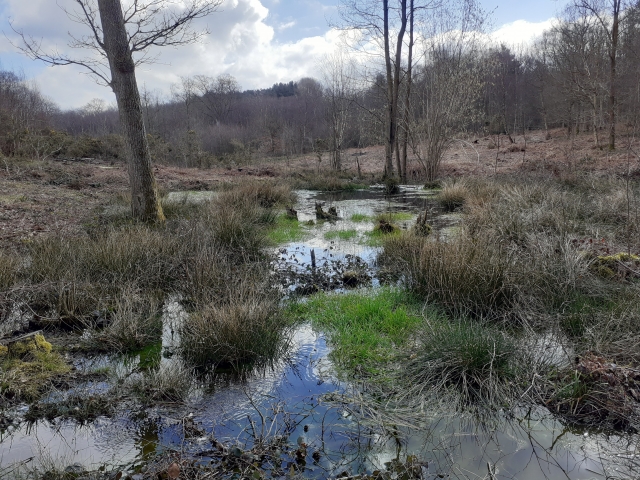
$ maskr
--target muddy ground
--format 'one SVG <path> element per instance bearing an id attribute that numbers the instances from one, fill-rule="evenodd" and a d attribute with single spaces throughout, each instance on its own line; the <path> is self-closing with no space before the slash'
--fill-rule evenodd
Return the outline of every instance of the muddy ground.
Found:
<path id="1" fill-rule="evenodd" d="M 10 159 L 5 159 L 0 170 L 0 247 L 16 248 L 36 236 L 51 234 L 84 234 L 87 225 L 99 220 L 101 214 L 119 197 L 125 201 L 129 192 L 126 168 L 124 163 L 94 159 L 51 159 L 40 162 Z M 550 138 L 542 131 L 531 132 L 524 136 L 513 137 L 514 143 L 504 136 L 471 137 L 454 143 L 445 156 L 442 167 L 442 177 L 478 176 L 482 177 L 536 171 L 559 176 L 585 171 L 606 175 L 624 175 L 629 171 L 634 174 L 640 170 L 637 156 L 633 153 L 640 144 L 638 140 L 620 137 L 618 150 L 613 152 L 596 148 L 592 134 L 584 134 L 568 139 L 564 128 L 549 131 Z M 161 192 L 181 190 L 209 190 L 224 182 L 240 177 L 294 178 L 328 168 L 328 158 L 319 162 L 315 155 L 310 154 L 290 159 L 278 158 L 255 159 L 252 164 L 203 169 L 156 165 L 154 169 Z M 344 171 L 357 177 L 357 161 L 363 174 L 369 181 L 382 171 L 384 159 L 384 147 L 378 146 L 344 151 Z M 420 183 L 422 179 L 420 166 L 413 158 L 409 165 L 410 183 Z"/>

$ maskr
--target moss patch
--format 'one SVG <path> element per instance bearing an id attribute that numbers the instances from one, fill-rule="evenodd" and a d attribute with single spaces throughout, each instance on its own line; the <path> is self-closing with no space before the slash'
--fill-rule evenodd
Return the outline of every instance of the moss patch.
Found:
<path id="1" fill-rule="evenodd" d="M 30 401 L 36 400 L 46 389 L 50 385 L 50 381 L 55 377 L 69 372 L 71 368 L 58 352 L 53 351 L 50 343 L 41 335 L 37 335 L 28 341 L 12 343 L 0 360 L 0 396 L 6 399 Z"/>

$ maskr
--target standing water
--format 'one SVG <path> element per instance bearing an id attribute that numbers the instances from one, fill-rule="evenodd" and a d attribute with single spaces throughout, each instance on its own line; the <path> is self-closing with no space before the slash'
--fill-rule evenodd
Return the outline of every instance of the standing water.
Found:
<path id="1" fill-rule="evenodd" d="M 146 464 L 161 454 L 190 458 L 203 465 L 219 461 L 222 449 L 227 456 L 247 456 L 257 444 L 268 441 L 277 446 L 276 455 L 282 452 L 283 463 L 264 468 L 264 476 L 283 477 L 294 473 L 314 479 L 386 471 L 395 479 L 394 466 L 411 463 L 413 478 L 580 478 L 629 478 L 635 465 L 637 436 L 611 436 L 597 431 L 577 430 L 565 426 L 544 408 L 523 409 L 482 422 L 453 412 L 430 415 L 427 410 L 417 429 L 382 424 L 365 411 L 361 402 L 362 385 L 337 376 L 324 335 L 306 323 L 295 331 L 290 355 L 270 367 L 239 377 L 222 372 L 206 377 L 189 374 L 189 393 L 183 403 L 159 403 L 149 408 L 125 401 L 122 408 L 83 423 L 58 417 L 27 422 L 28 406 L 21 406 L 3 416 L 13 420 L 0 426 L 0 478 L 11 478 L 17 472 L 31 467 L 129 472 L 135 478 L 145 478 Z M 397 195 L 384 195 L 382 188 L 338 193 L 298 192 L 297 212 L 300 223 L 307 223 L 304 239 L 278 247 L 275 268 L 290 294 L 343 289 L 345 272 L 357 271 L 364 284 L 375 288 L 379 285 L 376 257 L 380 250 L 379 241 L 372 232 L 376 215 L 389 213 L 402 230 L 411 228 L 418 213 L 427 210 L 435 234 L 444 237 L 455 232 L 458 215 L 443 215 L 431 192 L 407 186 Z M 110 371 L 109 375 L 73 387 L 70 391 L 52 393 L 45 402 L 65 403 L 73 394 L 88 397 L 112 394 L 117 402 L 121 384 L 135 384 L 150 367 L 185 372 L 179 356 L 174 355 L 177 327 L 186 314 L 176 299 L 165 305 L 163 345 L 132 356 L 102 356 L 74 358 L 75 367 L 84 371 Z M 336 207 L 338 218 L 332 221 L 317 221 L 316 204 L 326 209 Z"/>

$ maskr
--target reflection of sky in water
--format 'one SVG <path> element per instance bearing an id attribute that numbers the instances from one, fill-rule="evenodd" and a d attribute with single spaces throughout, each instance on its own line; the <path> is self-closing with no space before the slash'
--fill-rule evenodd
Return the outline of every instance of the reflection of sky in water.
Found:
<path id="1" fill-rule="evenodd" d="M 429 462 L 426 479 L 440 473 L 455 478 L 487 478 L 489 462 L 499 478 L 538 479 L 568 478 L 573 479 L 603 478 L 603 464 L 607 466 L 607 474 L 621 478 L 630 477 L 623 462 L 634 462 L 637 438 L 571 431 L 552 419 L 542 408 L 518 411 L 514 419 L 507 422 L 503 414 L 495 427 L 483 430 L 474 422 L 454 414 L 447 417 L 426 418 L 421 430 L 402 437 L 400 446 L 367 423 L 367 419 L 351 414 L 355 404 L 340 404 L 339 399 L 352 398 L 358 387 L 337 379 L 328 358 L 329 349 L 323 336 L 305 324 L 295 334 L 293 355 L 270 369 L 253 374 L 243 382 L 219 376 L 212 387 L 201 387 L 187 406 L 158 405 L 145 410 L 146 420 L 132 421 L 125 412 L 112 418 L 101 418 L 86 427 L 65 421 L 53 425 L 43 420 L 30 427 L 24 424 L 0 434 L 0 477 L 12 463 L 43 455 L 56 459 L 60 467 L 76 463 L 95 468 L 102 464 L 119 465 L 150 458 L 156 453 L 168 448 L 195 453 L 212 448 L 209 439 L 198 434 L 185 442 L 181 420 L 191 413 L 195 424 L 207 435 L 213 434 L 216 440 L 245 443 L 252 437 L 249 417 L 259 432 L 262 428 L 259 410 L 266 419 L 265 431 L 271 434 L 287 434 L 292 445 L 302 435 L 310 451 L 321 450 L 320 466 L 306 472 L 309 477 L 326 478 L 346 470 L 353 473 L 384 468 L 384 463 L 412 453 Z M 412 188 L 397 196 L 386 198 L 377 190 L 335 194 L 299 192 L 298 214 L 301 221 L 315 219 L 315 201 L 325 202 L 325 209 L 335 205 L 342 220 L 322 223 L 309 228 L 310 239 L 287 246 L 287 255 L 294 255 L 300 264 L 308 262 L 310 249 L 315 248 L 317 263 L 356 254 L 368 263 L 374 261 L 377 250 L 354 240 L 325 240 L 325 234 L 333 230 L 357 230 L 359 237 L 374 228 L 372 222 L 353 222 L 349 220 L 354 213 L 372 217 L 383 212 L 414 212 L 427 208 L 433 212 L 436 227 L 448 228 L 457 221 L 457 216 L 436 219 L 437 207 L 432 198 L 422 190 Z M 176 356 L 166 356 L 178 342 L 176 327 L 186 314 L 174 300 L 165 309 L 161 365 L 170 366 L 181 360 Z M 115 360 L 107 355 L 90 360 L 78 361 L 77 368 L 89 370 L 109 365 L 121 378 L 136 370 L 138 359 Z M 542 336 L 531 340 L 531 348 L 561 364 L 572 354 L 563 350 L 561 343 Z M 104 384 L 84 384 L 85 391 L 107 388 Z M 399 223 L 409 229 L 410 221 Z"/>

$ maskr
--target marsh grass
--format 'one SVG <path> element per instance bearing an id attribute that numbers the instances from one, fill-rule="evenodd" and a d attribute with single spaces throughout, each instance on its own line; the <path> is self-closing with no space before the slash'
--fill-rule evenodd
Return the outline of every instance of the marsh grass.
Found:
<path id="1" fill-rule="evenodd" d="M 438 200 L 444 209 L 451 212 L 461 208 L 465 205 L 470 194 L 469 188 L 466 183 L 459 181 L 450 181 L 443 183 L 442 188 L 438 195 Z"/>
<path id="2" fill-rule="evenodd" d="M 466 316 L 495 318 L 509 312 L 514 305 L 516 292 L 510 281 L 510 272 L 511 260 L 508 252 L 502 251 L 491 244 L 483 242 L 476 242 L 464 236 L 456 237 L 449 242 L 427 241 L 408 232 L 397 239 L 391 239 L 385 242 L 385 262 L 396 262 L 398 269 L 404 272 L 404 281 L 413 292 L 428 301 L 437 303 L 450 315 L 454 317 Z"/>
<path id="3" fill-rule="evenodd" d="M 255 180 L 238 183 L 230 183 L 222 185 L 220 194 L 214 199 L 214 203 L 217 203 L 222 206 L 234 206 L 240 209 L 247 205 L 257 205 L 263 208 L 270 209 L 279 206 L 283 207 L 294 204 L 296 199 L 294 194 L 289 186 L 285 184 L 269 181 L 263 181 Z"/>
<path id="4" fill-rule="evenodd" d="M 101 329 L 91 329 L 85 336 L 86 347 L 94 351 L 105 351 L 125 353 L 135 351 L 148 345 L 159 341 L 162 333 L 161 302 L 154 294 L 144 293 L 131 286 L 125 286 L 114 301 L 113 310 L 110 316 L 107 326 Z"/>
<path id="5" fill-rule="evenodd" d="M 358 236 L 358 232 L 354 229 L 350 229 L 348 230 L 335 230 L 329 231 L 324 234 L 324 238 L 327 240 L 332 240 L 339 239 L 345 241 L 350 240 Z"/>
<path id="6" fill-rule="evenodd" d="M 451 321 L 426 321 L 418 336 L 418 340 L 405 364 L 404 374 L 408 391 L 415 397 L 425 396 L 438 402 L 453 404 L 458 409 L 463 410 L 470 407 L 492 409 L 509 406 L 525 389 L 518 389 L 518 383 L 522 384 L 527 369 L 525 367 L 530 360 L 513 340 L 504 332 L 480 322 L 467 320 Z"/>
<path id="7" fill-rule="evenodd" d="M 184 323 L 185 358 L 191 360 L 190 366 L 262 364 L 275 361 L 288 345 L 290 325 L 282 322 L 279 303 L 280 295 L 274 288 L 271 273 L 268 232 L 280 222 L 275 209 L 291 203 L 294 199 L 288 186 L 271 182 L 247 182 L 231 187 L 226 185 L 216 197 L 194 209 L 182 204 L 165 226 L 148 226 L 133 222 L 95 225 L 88 236 L 42 238 L 27 244 L 27 258 L 15 262 L 2 254 L 0 265 L 7 283 L 20 284 L 19 295 L 22 302 L 50 327 L 69 325 L 90 330 L 83 343 L 86 349 L 114 352 L 130 352 L 159 342 L 162 330 L 161 305 L 168 295 L 178 298 L 194 321 Z M 16 389 L 23 389 L 18 369 L 12 367 L 11 374 L 2 373 L 3 392 L 17 397 Z M 287 235 L 298 235 L 301 231 L 300 225 L 287 223 Z"/>
<path id="8" fill-rule="evenodd" d="M 134 377 L 129 381 L 128 385 L 141 400 L 145 403 L 154 404 L 159 402 L 178 403 L 185 403 L 194 395 L 197 387 L 192 370 L 179 361 L 170 361 L 159 365 Z"/>
<path id="9" fill-rule="evenodd" d="M 278 216 L 274 225 L 268 231 L 267 235 L 270 242 L 276 245 L 279 245 L 291 242 L 300 241 L 307 237 L 309 233 L 305 228 L 301 222 L 284 214 Z"/>
<path id="10" fill-rule="evenodd" d="M 601 198 L 620 198 L 623 183 L 612 180 L 585 178 L 568 185 L 542 178 L 533 180 L 512 180 L 464 182 L 465 208 L 459 234 L 442 242 L 420 242 L 408 235 L 386 241 L 382 260 L 395 260 L 409 286 L 425 298 L 438 302 L 453 316 L 476 316 L 490 318 L 519 318 L 528 322 L 537 317 L 543 325 L 553 316 L 575 315 L 570 304 L 578 297 L 603 298 L 610 294 L 613 286 L 599 279 L 591 267 L 598 258 L 598 249 L 609 250 L 628 240 L 627 231 L 637 228 L 631 215 L 626 214 L 627 228 L 621 228 L 619 216 L 608 214 L 619 202 L 604 203 Z M 636 207 L 627 207 L 627 214 Z"/>
<path id="11" fill-rule="evenodd" d="M 312 296 L 304 302 L 295 303 L 289 307 L 288 314 L 301 321 L 310 321 L 314 327 L 326 331 L 333 349 L 331 355 L 338 365 L 352 372 L 359 371 L 368 376 L 384 374 L 389 362 L 395 358 L 397 350 L 405 346 L 411 335 L 416 332 L 422 322 L 419 307 L 412 296 L 402 290 L 384 288 L 380 290 L 337 295 L 322 293 Z"/>
<path id="12" fill-rule="evenodd" d="M 16 254 L 0 251 L 0 291 L 5 291 L 10 289 L 18 281 L 19 275 L 19 269 L 20 261 Z"/>
<path id="13" fill-rule="evenodd" d="M 253 294 L 249 294 L 243 298 L 233 299 L 223 305 L 213 302 L 203 306 L 189 316 L 179 330 L 181 341 L 180 353 L 188 364 L 198 368 L 228 366 L 240 371 L 247 366 L 269 365 L 280 358 L 289 348 L 291 324 L 282 317 L 276 297 Z"/>
<path id="14" fill-rule="evenodd" d="M 418 336 L 416 351 L 409 358 L 410 381 L 428 394 L 429 404 L 444 399 L 462 408 L 466 404 L 484 405 L 494 409 L 521 401 L 546 403 L 545 385 L 553 382 L 559 359 L 527 352 L 522 346 L 550 336 L 573 357 L 596 354 L 603 365 L 640 365 L 640 313 L 637 278 L 633 272 L 640 245 L 638 233 L 638 185 L 611 178 L 576 175 L 571 181 L 560 181 L 544 177 L 465 181 L 463 217 L 457 235 L 442 241 L 419 237 L 410 233 L 386 239 L 379 261 L 418 297 L 439 307 L 454 321 L 428 323 Z M 621 425 L 619 411 L 625 416 L 631 412 L 605 400 L 615 394 L 621 404 L 628 401 L 615 384 L 606 386 L 604 381 L 587 392 L 584 379 L 572 379 L 564 370 L 553 388 L 560 409 L 580 408 L 580 396 L 598 397 L 597 410 L 584 409 L 583 421 L 590 414 L 595 425 L 602 424 L 605 429 L 611 419 L 606 410 L 610 407 L 616 420 Z M 530 346 L 529 352 L 545 352 L 546 344 L 539 347 Z M 614 274 L 602 275 L 602 266 L 609 268 Z M 625 272 L 616 272 L 609 266 L 613 263 Z M 539 383 L 532 384 L 530 378 L 538 378 Z M 406 395 L 419 396 L 415 390 Z"/>

